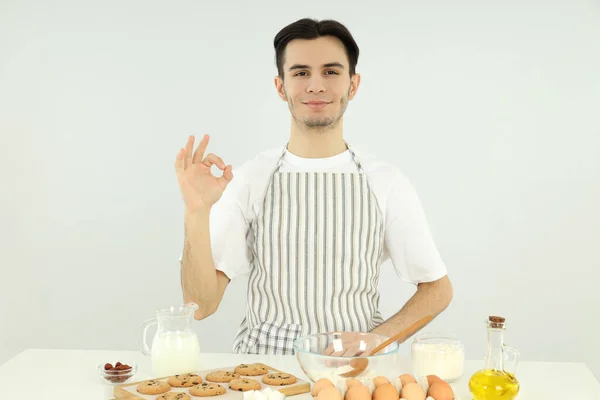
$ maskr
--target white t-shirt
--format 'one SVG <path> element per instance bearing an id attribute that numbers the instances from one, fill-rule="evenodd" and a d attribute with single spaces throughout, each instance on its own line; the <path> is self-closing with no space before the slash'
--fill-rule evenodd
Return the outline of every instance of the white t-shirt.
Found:
<path id="1" fill-rule="evenodd" d="M 416 191 L 407 178 L 395 166 L 364 156 L 352 147 L 366 174 L 371 188 L 383 213 L 385 227 L 384 236 L 385 243 L 380 263 L 391 260 L 397 275 L 402 279 L 414 284 L 436 280 L 447 274 L 446 267 L 436 247 Z M 250 225 L 261 207 L 270 177 L 284 148 L 283 147 L 263 152 L 233 170 L 234 177 L 225 190 L 221 198 L 213 207 L 210 214 L 211 246 L 215 268 L 222 271 L 231 279 L 250 272 L 251 249 L 248 241 Z M 358 172 L 350 151 L 346 151 L 329 158 L 301 158 L 286 151 L 280 172 Z"/>

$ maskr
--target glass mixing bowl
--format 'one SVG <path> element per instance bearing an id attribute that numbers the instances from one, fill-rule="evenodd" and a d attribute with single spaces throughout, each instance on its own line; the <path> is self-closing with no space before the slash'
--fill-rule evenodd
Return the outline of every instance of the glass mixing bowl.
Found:
<path id="1" fill-rule="evenodd" d="M 369 356 L 353 356 L 349 355 L 337 356 L 324 355 L 326 349 L 331 346 L 341 353 L 350 348 L 355 349 L 356 347 L 363 348 L 367 346 L 371 349 L 385 341 L 388 337 L 372 333 L 350 333 L 352 338 L 351 343 L 342 339 L 342 332 L 332 332 L 307 335 L 299 338 L 294 343 L 294 350 L 301 368 L 308 378 L 314 382 L 321 378 L 326 378 L 334 382 L 340 379 L 348 379 L 342 375 L 354 369 L 350 364 L 355 358 L 364 358 L 369 361 L 366 369 L 354 377 L 359 378 L 373 378 L 379 376 L 398 376 L 401 371 L 399 351 L 400 345 L 396 342 L 390 344 L 375 355 Z M 344 336 L 349 335 L 345 331 Z"/>

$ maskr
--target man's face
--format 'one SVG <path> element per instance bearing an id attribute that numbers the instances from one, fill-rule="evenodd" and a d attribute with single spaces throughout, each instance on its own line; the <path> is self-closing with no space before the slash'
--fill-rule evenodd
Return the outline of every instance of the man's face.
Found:
<path id="1" fill-rule="evenodd" d="M 349 64 L 345 49 L 341 41 L 334 37 L 323 37 L 313 40 L 296 39 L 292 41 L 286 46 L 283 69 L 284 78 L 276 77 L 275 82 L 280 97 L 287 102 L 291 113 L 294 120 L 307 128 L 313 128 L 317 129 L 335 126 L 341 119 L 346 109 L 348 101 L 353 99 L 359 84 L 360 77 L 357 73 L 351 78 L 349 74 Z"/>

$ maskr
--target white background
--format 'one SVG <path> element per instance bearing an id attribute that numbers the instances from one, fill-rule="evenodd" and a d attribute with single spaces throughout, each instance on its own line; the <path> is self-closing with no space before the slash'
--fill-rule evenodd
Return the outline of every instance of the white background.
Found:
<path id="1" fill-rule="evenodd" d="M 130 1 L 0 1 L 0 363 L 26 348 L 139 349 L 140 325 L 160 307 L 181 303 L 178 259 L 183 242 L 182 209 L 172 161 L 189 134 L 212 134 L 211 149 L 236 167 L 263 149 L 284 145 L 289 133 L 289 113 L 275 93 L 273 37 L 283 25 L 305 16 L 339 19 L 351 29 L 361 48 L 358 69 L 363 79 L 359 92 L 346 113 L 346 139 L 356 147 L 375 153 L 399 167 L 416 186 L 455 287 L 454 303 L 427 330 L 454 333 L 466 343 L 467 358 L 482 358 L 485 348 L 484 320 L 489 314 L 507 317 L 507 344 L 520 349 L 524 360 L 586 362 L 600 379 L 600 348 L 598 337 L 600 258 L 600 79 L 600 6 L 594 1 L 370 1 L 365 3 L 302 1 L 283 11 L 284 2 Z M 246 281 L 242 279 L 231 283 L 218 314 L 194 323 L 204 352 L 227 352 L 243 312 Z M 387 318 L 402 306 L 413 290 L 384 265 L 381 309 Z"/>

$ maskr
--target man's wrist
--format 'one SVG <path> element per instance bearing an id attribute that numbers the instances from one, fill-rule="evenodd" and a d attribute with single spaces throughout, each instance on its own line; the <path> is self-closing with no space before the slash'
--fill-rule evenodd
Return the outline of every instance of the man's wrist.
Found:
<path id="1" fill-rule="evenodd" d="M 195 221 L 204 219 L 209 217 L 210 215 L 211 209 L 210 205 L 205 207 L 201 207 L 191 211 L 187 209 L 184 212 L 184 219 L 187 221 Z"/>
<path id="2" fill-rule="evenodd" d="M 394 335 L 395 331 L 395 330 L 386 323 L 384 322 L 373 329 L 372 328 L 371 333 L 378 334 L 383 336 L 390 337 Z"/>

